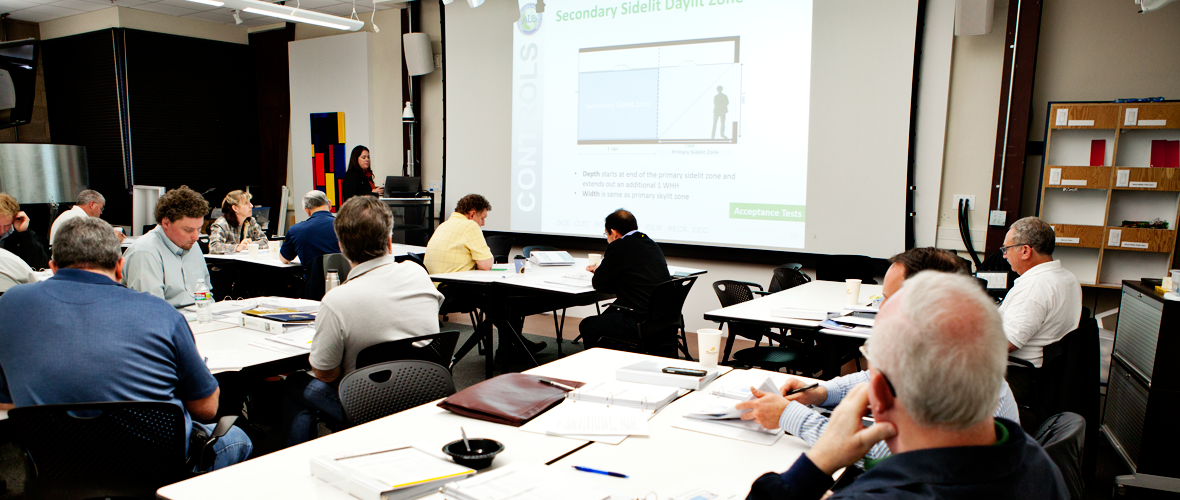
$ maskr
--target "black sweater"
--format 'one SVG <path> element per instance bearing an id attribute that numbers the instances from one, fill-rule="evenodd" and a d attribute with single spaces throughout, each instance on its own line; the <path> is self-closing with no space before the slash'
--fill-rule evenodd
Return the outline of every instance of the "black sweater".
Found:
<path id="1" fill-rule="evenodd" d="M 49 257 L 44 247 L 38 240 L 35 232 L 31 229 L 27 229 L 25 232 L 19 232 L 13 231 L 8 237 L 0 241 L 0 248 L 3 248 L 16 255 L 26 262 L 32 269 L 39 270 L 48 268 L 48 263 Z"/>
<path id="2" fill-rule="evenodd" d="M 652 292 L 657 285 L 671 279 L 665 258 L 659 247 L 652 239 L 642 232 L 637 232 L 609 244 L 600 264 L 594 273 L 593 286 L 598 291 L 615 294 L 617 298 L 615 304 L 633 309 L 640 314 L 646 313 Z"/>
<path id="3" fill-rule="evenodd" d="M 342 195 L 339 203 L 342 206 L 345 201 L 354 196 L 361 195 L 373 195 L 373 189 L 370 185 L 369 180 L 363 168 L 359 167 L 348 170 L 342 180 Z"/>

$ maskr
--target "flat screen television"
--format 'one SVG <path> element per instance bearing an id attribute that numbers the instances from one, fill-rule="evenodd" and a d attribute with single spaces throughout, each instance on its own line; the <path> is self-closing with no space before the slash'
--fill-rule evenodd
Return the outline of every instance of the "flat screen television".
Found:
<path id="1" fill-rule="evenodd" d="M 35 95 L 36 71 L 39 52 L 38 40 L 33 39 L 25 39 L 0 43 L 0 129 L 29 123 L 31 120 Z"/>

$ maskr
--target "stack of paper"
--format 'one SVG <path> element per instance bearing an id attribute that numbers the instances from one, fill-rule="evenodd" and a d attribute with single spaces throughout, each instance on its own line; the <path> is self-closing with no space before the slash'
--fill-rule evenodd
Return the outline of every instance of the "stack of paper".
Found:
<path id="1" fill-rule="evenodd" d="M 553 470 L 543 465 L 516 462 L 484 473 L 472 478 L 445 485 L 441 490 L 445 498 L 451 500 L 482 500 L 545 499 L 581 500 L 610 500 L 612 494 L 587 480 L 565 474 L 554 474 Z"/>
<path id="2" fill-rule="evenodd" d="M 396 445 L 392 447 L 356 451 L 342 454 L 313 457 L 310 463 L 311 473 L 318 478 L 362 500 L 400 500 L 417 498 L 435 491 L 442 485 L 469 477 L 476 473 L 472 469 L 456 464 L 407 445 Z"/>
<path id="3" fill-rule="evenodd" d="M 529 421 L 519 428 L 522 431 L 540 434 L 554 434 L 575 439 L 587 440 L 605 444 L 618 445 L 624 441 L 632 430 L 645 433 L 644 427 L 618 430 L 616 434 L 573 434 L 571 430 L 565 429 L 568 421 L 586 418 L 587 415 L 593 415 L 597 418 L 607 417 L 621 423 L 625 421 L 641 420 L 648 421 L 655 412 L 622 406 L 607 406 L 602 404 L 576 401 L 568 399 Z"/>
<path id="4" fill-rule="evenodd" d="M 305 351 L 310 351 L 313 339 L 315 334 L 315 330 L 311 328 L 304 328 L 265 338 L 264 340 L 281 344 L 290 347 L 301 349 Z"/>
<path id="5" fill-rule="evenodd" d="M 867 318 L 856 313 L 852 313 L 847 315 L 825 320 L 821 323 L 821 327 L 829 329 L 853 333 L 870 334 L 873 326 L 875 322 L 875 318 Z"/>
<path id="6" fill-rule="evenodd" d="M 244 367 L 239 350 L 211 350 L 200 353 L 204 356 L 205 363 L 210 370 L 239 370 Z"/>
<path id="7" fill-rule="evenodd" d="M 773 445 L 783 434 L 780 429 L 765 429 L 755 420 L 741 420 L 740 416 L 750 410 L 738 410 L 734 407 L 736 403 L 733 399 L 714 395 L 704 396 L 697 409 L 689 412 L 679 421 L 673 424 L 674 427 L 765 445 Z M 769 393 L 778 390 L 770 378 L 766 378 L 758 389 Z"/>
<path id="8" fill-rule="evenodd" d="M 666 361 L 645 361 L 616 369 L 616 379 L 626 381 L 696 390 L 701 390 L 721 374 L 730 371 L 731 367 L 721 367 L 705 368 L 698 363 L 680 360 L 670 359 Z M 706 371 L 706 375 L 702 377 L 663 373 L 663 369 L 669 367 L 693 369 Z"/>
<path id="9" fill-rule="evenodd" d="M 269 308 L 282 308 L 300 312 L 317 312 L 320 306 L 320 301 L 283 297 L 269 297 L 260 297 L 256 299 L 258 303 L 258 307 Z"/>
<path id="10" fill-rule="evenodd" d="M 595 383 L 587 384 L 566 395 L 573 400 L 624 406 L 646 410 L 657 411 L 687 391 L 673 387 L 645 384 L 630 382 L 608 380 Z"/>
<path id="11" fill-rule="evenodd" d="M 736 402 L 731 398 L 723 397 L 712 400 L 705 406 L 689 412 L 684 416 L 687 418 L 692 418 L 704 420 L 723 420 L 740 419 L 741 415 L 752 410 L 739 410 L 735 408 Z M 773 381 L 767 376 L 757 389 L 761 391 L 774 393 L 778 391 Z M 756 399 L 751 393 L 745 400 L 749 400 Z M 749 394 L 748 386 L 746 390 Z"/>
<path id="12" fill-rule="evenodd" d="M 785 374 L 773 372 L 746 370 L 734 370 L 710 385 L 710 394 L 738 400 L 748 400 L 751 396 L 750 387 L 756 387 L 768 378 L 772 381 L 774 385 L 780 387 L 790 376 Z"/>

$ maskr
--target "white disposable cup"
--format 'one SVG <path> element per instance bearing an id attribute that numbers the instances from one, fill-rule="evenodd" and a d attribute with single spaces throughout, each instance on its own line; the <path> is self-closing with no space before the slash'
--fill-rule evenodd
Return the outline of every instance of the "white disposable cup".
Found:
<path id="1" fill-rule="evenodd" d="M 846 279 L 846 288 L 847 304 L 859 304 L 860 289 L 862 281 L 859 279 Z"/>
<path id="2" fill-rule="evenodd" d="M 698 355 L 702 366 L 708 368 L 713 368 L 718 366 L 719 351 L 720 349 L 721 331 L 717 329 L 702 329 L 697 331 L 698 345 Z"/>
<path id="3" fill-rule="evenodd" d="M 270 241 L 268 244 L 268 248 L 272 255 L 278 255 L 280 248 L 280 241 Z"/>
<path id="4" fill-rule="evenodd" d="M 257 256 L 259 248 L 259 244 L 255 243 L 248 243 L 247 246 L 248 255 L 252 257 Z"/>
<path id="5" fill-rule="evenodd" d="M 1173 291 L 1176 291 L 1180 286 L 1180 269 L 1170 269 L 1170 275 L 1172 279 Z"/>
<path id="6" fill-rule="evenodd" d="M 589 265 L 594 266 L 599 265 L 602 259 L 602 254 L 590 253 L 588 255 Z"/>

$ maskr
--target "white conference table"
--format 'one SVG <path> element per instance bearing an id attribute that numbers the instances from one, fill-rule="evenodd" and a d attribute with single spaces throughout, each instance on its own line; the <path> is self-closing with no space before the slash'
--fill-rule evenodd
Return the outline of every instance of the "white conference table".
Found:
<path id="1" fill-rule="evenodd" d="M 198 352 L 203 354 L 215 351 L 237 351 L 240 357 L 242 366 L 236 369 L 228 368 L 211 370 L 215 373 L 244 370 L 257 367 L 271 363 L 308 357 L 309 351 L 295 352 L 288 348 L 286 353 L 249 344 L 256 342 L 269 342 L 264 339 L 275 336 L 269 333 L 245 328 L 238 326 L 237 319 L 241 314 L 236 313 L 220 317 L 209 324 L 200 324 L 194 320 L 188 323 L 193 332 Z M 274 343 L 280 349 L 283 344 Z M 266 375 L 275 375 L 281 372 Z"/>
<path id="2" fill-rule="evenodd" d="M 704 313 L 704 320 L 743 323 L 776 328 L 817 331 L 831 340 L 825 340 L 823 378 L 829 379 L 839 375 L 839 364 L 836 357 L 841 355 L 840 343 L 831 337 L 854 337 L 854 339 L 841 339 L 846 343 L 867 339 L 867 336 L 832 331 L 820 328 L 821 321 L 775 316 L 772 311 L 782 308 L 808 309 L 831 312 L 842 312 L 848 306 L 868 304 L 872 295 L 881 295 L 883 286 L 861 284 L 859 298 L 853 303 L 848 302 L 845 282 L 823 281 L 816 280 L 805 284 L 738 304 Z"/>
<path id="3" fill-rule="evenodd" d="M 353 498 L 310 475 L 309 460 L 315 456 L 396 443 L 409 443 L 445 459 L 440 448 L 458 438 L 461 425 L 470 437 L 492 438 L 505 444 L 505 451 L 496 457 L 490 470 L 517 462 L 563 465 L 600 463 L 634 475 L 632 479 L 618 480 L 593 474 L 578 474 L 586 480 L 601 482 L 613 490 L 638 495 L 681 485 L 688 479 L 722 474 L 749 481 L 766 471 L 785 471 L 808 446 L 793 436 L 782 436 L 774 446 L 766 446 L 670 427 L 673 422 L 698 404 L 693 395 L 704 397 L 707 391 L 691 393 L 669 404 L 651 420 L 651 437 L 630 436 L 620 446 L 522 431 L 514 427 L 463 417 L 438 408 L 436 401 L 356 427 L 161 488 L 156 494 L 169 500 L 283 498 L 287 500 L 344 500 Z M 617 367 L 647 359 L 667 359 L 604 349 L 590 349 L 524 372 L 586 382 L 612 378 Z M 436 493 L 425 498 L 442 498 Z"/>
<path id="4" fill-rule="evenodd" d="M 496 264 L 495 267 L 508 266 L 507 270 L 498 270 L 482 271 L 476 270 L 451 273 L 430 274 L 431 280 L 447 283 L 487 284 L 493 283 L 531 289 L 541 291 L 555 292 L 563 294 L 577 294 L 595 291 L 591 286 L 580 287 L 546 282 L 552 279 L 575 273 L 587 273 L 586 269 L 590 263 L 588 258 L 574 258 L 574 265 L 562 266 L 533 266 L 524 273 L 516 273 L 514 263 Z M 668 265 L 669 275 L 693 276 L 705 274 L 708 270 Z"/>

